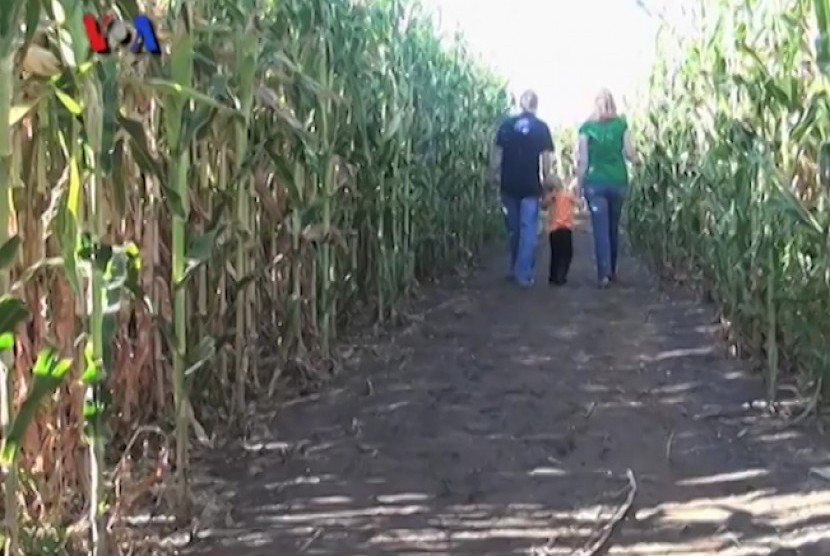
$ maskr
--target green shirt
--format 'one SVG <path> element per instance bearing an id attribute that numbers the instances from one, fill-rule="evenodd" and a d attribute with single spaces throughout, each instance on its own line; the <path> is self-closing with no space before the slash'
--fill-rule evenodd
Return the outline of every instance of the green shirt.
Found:
<path id="1" fill-rule="evenodd" d="M 618 115 L 610 119 L 602 121 L 587 121 L 580 126 L 579 134 L 587 137 L 587 152 L 588 164 L 584 180 L 584 184 L 601 184 L 625 186 L 628 184 L 628 173 L 623 151 L 623 138 L 627 128 L 627 121 Z"/>

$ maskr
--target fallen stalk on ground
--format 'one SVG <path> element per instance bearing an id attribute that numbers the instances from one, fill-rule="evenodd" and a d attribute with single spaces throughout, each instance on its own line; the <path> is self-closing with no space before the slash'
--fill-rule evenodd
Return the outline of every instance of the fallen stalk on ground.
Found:
<path id="1" fill-rule="evenodd" d="M 584 547 L 572 553 L 572 556 L 594 556 L 600 552 L 605 547 L 618 526 L 623 521 L 633 505 L 638 489 L 637 481 L 634 472 L 629 468 L 626 475 L 629 483 L 628 494 L 625 501 L 612 516 L 610 520 L 602 530 L 598 538 L 592 542 L 587 543 Z"/>
<path id="2" fill-rule="evenodd" d="M 628 469 L 626 475 L 628 485 L 613 493 L 610 497 L 615 498 L 627 492 L 625 501 L 616 510 L 609 521 L 600 531 L 598 535 L 592 535 L 582 547 L 572 552 L 569 556 L 593 556 L 599 553 L 607 544 L 617 527 L 625 518 L 632 508 L 638 489 L 636 477 L 632 470 Z M 531 553 L 535 556 L 551 556 L 555 550 L 556 538 L 551 538 L 545 545 L 531 549 Z M 556 459 L 549 456 L 548 460 L 559 463 Z M 609 496 L 606 494 L 600 497 L 596 501 Z"/>

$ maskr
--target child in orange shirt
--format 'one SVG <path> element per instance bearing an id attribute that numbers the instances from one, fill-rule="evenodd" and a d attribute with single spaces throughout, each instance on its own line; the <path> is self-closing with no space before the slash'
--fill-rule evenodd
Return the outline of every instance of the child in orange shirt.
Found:
<path id="1" fill-rule="evenodd" d="M 572 188 L 561 185 L 551 190 L 546 196 L 545 203 L 548 208 L 548 226 L 550 250 L 550 265 L 549 284 L 559 286 L 564 285 L 567 281 L 567 277 L 573 254 L 572 232 L 573 218 L 573 201 Z"/>

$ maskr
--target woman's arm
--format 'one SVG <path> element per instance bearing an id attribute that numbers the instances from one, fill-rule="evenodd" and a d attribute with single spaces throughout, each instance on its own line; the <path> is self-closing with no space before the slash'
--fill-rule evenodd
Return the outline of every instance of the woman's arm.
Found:
<path id="1" fill-rule="evenodd" d="M 623 137 L 623 147 L 624 153 L 627 159 L 632 163 L 636 163 L 637 161 L 636 152 L 635 152 L 629 130 L 625 130 Z"/>
<path id="2" fill-rule="evenodd" d="M 588 168 L 588 139 L 586 135 L 580 133 L 577 146 L 577 163 L 576 174 L 577 183 L 581 186 L 584 177 Z"/>

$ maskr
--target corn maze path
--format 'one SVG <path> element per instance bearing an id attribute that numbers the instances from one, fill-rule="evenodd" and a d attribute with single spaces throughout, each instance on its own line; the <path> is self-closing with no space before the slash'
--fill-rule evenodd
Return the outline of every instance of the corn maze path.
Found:
<path id="1" fill-rule="evenodd" d="M 181 553 L 204 556 L 319 556 L 575 554 L 601 532 L 627 496 L 626 469 L 632 469 L 638 486 L 632 507 L 608 541 L 606 554 L 631 556 L 754 555 L 830 555 L 830 481 L 814 471 L 830 465 L 823 438 L 814 424 L 774 428 L 779 421 L 756 411 L 740 412 L 741 403 L 763 397 L 762 381 L 744 362 L 726 357 L 713 326 L 714 308 L 698 302 L 690 292 L 667 291 L 626 252 L 621 261 L 622 284 L 605 292 L 594 289 L 590 231 L 581 223 L 575 234 L 575 258 L 568 286 L 551 290 L 545 282 L 546 245 L 541 244 L 535 289 L 521 292 L 503 280 L 503 251 L 494 249 L 476 270 L 429 287 L 411 312 L 421 316 L 355 350 L 346 369 L 320 392 L 281 405 L 236 447 L 210 451 L 199 459 L 200 479 L 196 489 L 203 506 L 196 539 Z"/>

